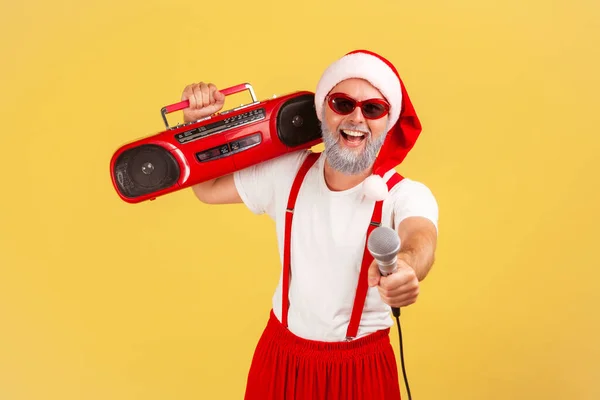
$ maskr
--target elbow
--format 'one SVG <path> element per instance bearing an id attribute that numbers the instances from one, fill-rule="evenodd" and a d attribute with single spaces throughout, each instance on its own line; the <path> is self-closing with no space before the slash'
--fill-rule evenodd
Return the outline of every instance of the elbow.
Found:
<path id="1" fill-rule="evenodd" d="M 195 196 L 199 201 L 205 204 L 212 204 L 209 188 L 206 185 L 202 184 L 197 184 L 191 187 Z"/>

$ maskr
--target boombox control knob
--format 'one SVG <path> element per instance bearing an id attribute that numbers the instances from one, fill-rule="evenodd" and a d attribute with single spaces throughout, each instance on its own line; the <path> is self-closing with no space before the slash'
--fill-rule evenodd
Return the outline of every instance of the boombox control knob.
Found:
<path id="1" fill-rule="evenodd" d="M 292 124 L 296 127 L 301 127 L 303 124 L 303 118 L 299 115 L 295 115 L 292 120 Z"/>

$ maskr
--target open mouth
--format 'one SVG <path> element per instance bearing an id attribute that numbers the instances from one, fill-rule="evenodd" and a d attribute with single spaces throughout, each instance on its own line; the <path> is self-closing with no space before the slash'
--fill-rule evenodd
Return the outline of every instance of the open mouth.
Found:
<path id="1" fill-rule="evenodd" d="M 340 134 L 342 137 L 348 144 L 353 145 L 358 145 L 364 141 L 368 135 L 364 132 L 351 130 L 342 129 L 341 131 L 340 129 Z"/>

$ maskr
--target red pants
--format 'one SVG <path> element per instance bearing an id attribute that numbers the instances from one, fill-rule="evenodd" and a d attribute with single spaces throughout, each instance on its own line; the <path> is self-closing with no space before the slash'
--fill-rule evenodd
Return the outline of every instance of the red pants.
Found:
<path id="1" fill-rule="evenodd" d="M 400 393 L 396 360 L 389 338 L 389 329 L 385 330 L 348 342 L 340 342 L 330 343 L 306 340 L 296 336 L 284 327 L 271 312 L 269 321 L 257 345 L 248 377 L 245 400 L 400 400 Z"/>

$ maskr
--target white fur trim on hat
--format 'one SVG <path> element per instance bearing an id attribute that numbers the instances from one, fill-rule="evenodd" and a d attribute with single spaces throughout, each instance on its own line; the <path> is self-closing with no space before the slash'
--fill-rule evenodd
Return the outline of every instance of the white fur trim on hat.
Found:
<path id="1" fill-rule="evenodd" d="M 390 113 L 387 128 L 388 132 L 396 123 L 400 115 L 402 102 L 402 92 L 399 78 L 389 66 L 384 61 L 377 57 L 366 53 L 352 53 L 344 56 L 330 65 L 323 74 L 317 86 L 315 94 L 315 105 L 318 117 L 320 118 L 326 97 L 333 88 L 340 82 L 346 79 L 353 78 L 358 78 L 367 80 L 380 91 L 390 104 Z"/>
<path id="2" fill-rule="evenodd" d="M 388 195 L 388 188 L 386 183 L 382 177 L 378 175 L 372 175 L 363 180 L 363 192 L 366 198 L 375 201 L 385 200 Z"/>

